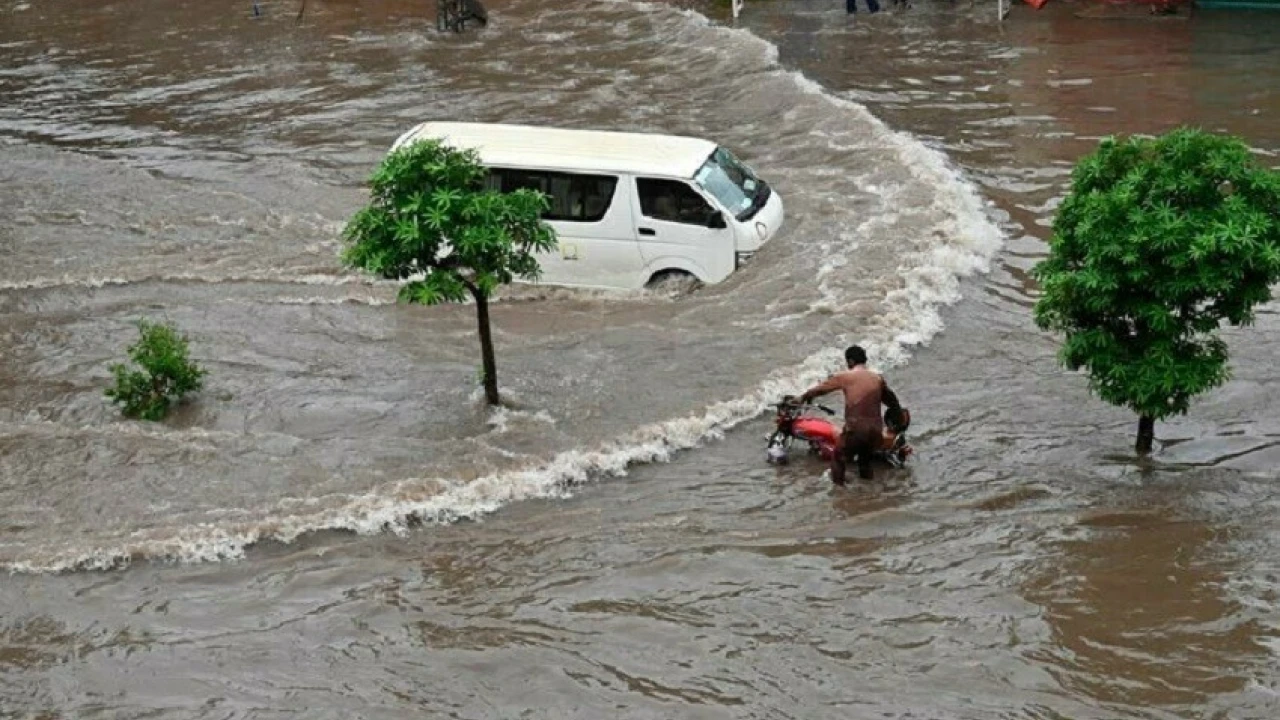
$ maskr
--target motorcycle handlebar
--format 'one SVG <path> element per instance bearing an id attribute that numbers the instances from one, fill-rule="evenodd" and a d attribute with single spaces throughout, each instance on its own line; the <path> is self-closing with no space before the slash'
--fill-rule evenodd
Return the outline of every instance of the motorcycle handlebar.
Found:
<path id="1" fill-rule="evenodd" d="M 827 406 L 813 402 L 801 403 L 793 399 L 788 398 L 777 404 L 780 407 L 790 407 L 799 408 L 808 407 L 815 408 L 829 415 L 835 415 L 835 411 Z"/>

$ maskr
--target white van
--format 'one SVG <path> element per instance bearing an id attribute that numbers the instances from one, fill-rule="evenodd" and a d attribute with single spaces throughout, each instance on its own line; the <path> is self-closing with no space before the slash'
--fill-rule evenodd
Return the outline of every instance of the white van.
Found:
<path id="1" fill-rule="evenodd" d="M 706 284 L 721 282 L 778 232 L 785 214 L 778 194 L 724 148 L 706 140 L 666 135 L 560 129 L 497 124 L 430 122 L 419 124 L 398 138 L 392 149 L 420 139 L 439 139 L 451 147 L 477 149 L 483 164 L 491 170 L 490 187 L 505 192 L 528 187 L 550 195 L 551 209 L 543 216 L 558 234 L 558 249 L 537 255 L 544 283 L 574 286 L 633 289 L 676 275 L 689 275 Z"/>

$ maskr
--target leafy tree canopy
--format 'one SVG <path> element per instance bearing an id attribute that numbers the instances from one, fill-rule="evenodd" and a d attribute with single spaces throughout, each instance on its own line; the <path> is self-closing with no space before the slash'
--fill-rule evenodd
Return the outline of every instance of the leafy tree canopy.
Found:
<path id="1" fill-rule="evenodd" d="M 534 253 L 556 247 L 555 233 L 540 217 L 548 207 L 546 195 L 528 189 L 502 193 L 485 189 L 487 173 L 474 150 L 455 150 L 436 140 L 423 140 L 406 145 L 389 154 L 370 178 L 371 203 L 356 214 L 346 228 L 345 262 L 385 278 L 406 281 L 399 294 L 402 301 L 427 304 L 463 301 L 469 293 L 488 297 L 497 286 L 517 278 L 535 280 L 540 272 Z"/>
<path id="2" fill-rule="evenodd" d="M 1215 333 L 1223 320 L 1238 326 L 1252 323 L 1255 305 L 1271 299 L 1270 286 L 1280 280 L 1280 174 L 1259 165 L 1240 139 L 1182 128 L 1157 138 L 1107 139 L 1075 167 L 1070 190 L 1055 219 L 1049 257 L 1032 270 L 1044 293 L 1035 306 L 1035 319 L 1040 328 L 1065 334 L 1060 361 L 1071 370 L 1087 369 L 1091 388 L 1106 402 L 1130 408 L 1145 418 L 1158 419 L 1187 412 L 1191 397 L 1223 383 L 1228 376 L 1226 344 Z"/>

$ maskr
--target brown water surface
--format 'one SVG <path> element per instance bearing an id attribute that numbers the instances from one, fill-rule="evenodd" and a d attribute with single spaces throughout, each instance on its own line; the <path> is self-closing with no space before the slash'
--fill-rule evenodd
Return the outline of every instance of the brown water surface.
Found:
<path id="1" fill-rule="evenodd" d="M 438 36 L 420 2 L 310 2 L 300 24 L 293 5 L 176 2 L 2 2 L 0 13 L 0 564 L 0 717 L 882 718 L 1273 718 L 1280 714 L 1278 512 L 1280 318 L 1268 307 L 1253 328 L 1229 333 L 1235 379 L 1159 431 L 1160 449 L 1149 462 L 1132 458 L 1133 417 L 1088 397 L 1083 379 L 1056 368 L 1054 341 L 1031 326 L 1029 278 L 1075 159 L 1108 132 L 1156 132 L 1185 122 L 1241 134 L 1273 165 L 1280 133 L 1280 24 L 1264 14 L 1203 12 L 1191 20 L 1082 20 L 1074 3 L 1016 9 L 1002 26 L 989 7 L 919 1 L 910 11 L 848 17 L 834 2 L 752 2 L 738 26 L 666 5 L 492 0 L 488 29 Z M 507 121 L 698 134 L 725 142 L 773 182 L 787 202 L 788 227 L 744 270 L 725 283 L 684 296 L 514 288 L 495 309 L 501 379 L 515 407 L 490 414 L 479 408 L 472 309 L 395 307 L 393 288 L 346 273 L 336 261 L 341 225 L 362 200 L 361 182 L 398 132 L 423 119 Z M 865 341 L 914 413 L 912 467 L 847 490 L 833 490 L 816 459 L 765 465 L 763 405 L 822 376 L 851 341 Z M 140 316 L 174 319 L 213 374 L 200 398 L 162 426 L 121 422 L 100 392 Z"/>

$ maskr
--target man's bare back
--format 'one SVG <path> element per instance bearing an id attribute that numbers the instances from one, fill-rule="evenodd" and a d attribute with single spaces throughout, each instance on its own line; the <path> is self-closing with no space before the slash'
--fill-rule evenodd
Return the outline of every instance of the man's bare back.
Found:
<path id="1" fill-rule="evenodd" d="M 884 425 L 879 409 L 882 404 L 896 410 L 901 407 L 897 396 L 889 387 L 881 375 L 865 367 L 868 358 L 862 348 L 855 345 L 846 350 L 846 359 L 849 369 L 838 373 L 803 393 L 798 399 L 803 404 L 818 396 L 841 390 L 845 403 L 845 424 L 832 459 L 832 480 L 838 485 L 844 485 L 846 462 L 850 459 L 857 459 L 860 477 L 868 479 L 872 478 L 871 457 L 882 444 Z"/>
<path id="2" fill-rule="evenodd" d="M 881 428 L 883 424 L 880 409 L 882 403 L 890 407 L 897 407 L 899 403 L 894 393 L 887 385 L 882 376 L 862 365 L 858 365 L 848 370 L 837 373 L 826 381 L 814 387 L 801 396 L 801 402 L 806 402 L 814 397 L 836 391 L 841 391 L 844 397 L 845 409 L 844 415 L 846 428 L 853 425 L 864 426 L 868 424 Z"/>

